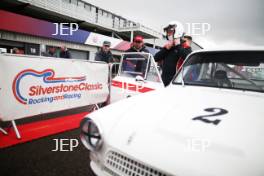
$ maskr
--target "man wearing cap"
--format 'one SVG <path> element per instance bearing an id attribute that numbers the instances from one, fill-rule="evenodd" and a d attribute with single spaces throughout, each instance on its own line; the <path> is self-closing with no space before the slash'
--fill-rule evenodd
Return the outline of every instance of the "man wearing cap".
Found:
<path id="1" fill-rule="evenodd" d="M 113 61 L 113 56 L 110 50 L 111 43 L 109 41 L 105 41 L 104 40 L 103 45 L 100 50 L 96 53 L 95 60 L 98 61 L 102 61 L 108 63 L 114 62 Z"/>
<path id="2" fill-rule="evenodd" d="M 149 53 L 148 48 L 147 50 L 144 44 L 144 40 L 143 42 L 144 38 L 142 36 L 138 35 L 133 39 L 133 42 L 131 46 L 126 52 L 144 52 Z"/>
<path id="3" fill-rule="evenodd" d="M 169 85 L 173 77 L 176 73 L 176 67 L 179 60 L 182 57 L 183 61 L 190 52 L 190 50 L 188 50 L 182 46 L 181 42 L 182 34 L 179 34 L 178 30 L 176 33 L 176 31 L 177 23 L 171 23 L 163 29 L 166 34 L 166 37 L 168 41 L 165 45 L 154 57 L 156 62 L 162 61 L 163 62 L 162 71 L 162 79 L 165 86 Z"/>
<path id="4" fill-rule="evenodd" d="M 147 64 L 146 61 L 148 60 L 128 60 L 130 61 L 126 61 L 123 65 L 124 69 L 128 71 L 141 72 L 143 71 L 141 70 L 145 68 Z M 128 50 L 125 51 L 128 52 L 138 52 L 149 53 L 148 48 L 147 50 L 144 44 L 144 38 L 142 36 L 138 35 L 134 37 L 133 42 Z M 132 54 L 134 55 L 130 55 L 130 57 L 140 58 L 143 57 L 141 54 Z"/>

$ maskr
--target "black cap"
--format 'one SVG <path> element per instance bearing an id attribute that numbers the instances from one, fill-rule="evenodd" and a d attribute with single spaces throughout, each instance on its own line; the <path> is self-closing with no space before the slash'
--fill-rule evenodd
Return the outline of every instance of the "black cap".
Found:
<path id="1" fill-rule="evenodd" d="M 105 46 L 111 46 L 111 42 L 109 41 L 104 41 L 103 44 Z"/>

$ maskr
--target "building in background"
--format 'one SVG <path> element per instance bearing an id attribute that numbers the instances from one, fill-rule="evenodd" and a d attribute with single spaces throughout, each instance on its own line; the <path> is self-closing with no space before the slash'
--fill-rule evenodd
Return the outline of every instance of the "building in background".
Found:
<path id="1" fill-rule="evenodd" d="M 2 48 L 6 51 L 11 53 L 13 48 L 17 48 L 23 53 L 31 55 L 39 55 L 44 52 L 47 52 L 49 47 L 55 47 L 66 46 L 70 51 L 72 55 L 72 58 L 94 60 L 95 53 L 97 52 L 103 41 L 108 40 L 113 44 L 111 46 L 113 54 L 117 56 L 130 47 L 130 43 L 135 35 L 140 35 L 144 37 L 146 44 L 153 55 L 163 45 L 162 38 L 162 34 L 141 24 L 132 21 L 114 13 L 105 10 L 81 0 L 2 0 L 0 6 L 0 48 Z M 64 35 L 66 34 L 70 34 L 70 24 L 77 24 L 79 28 L 77 31 L 72 31 L 72 35 Z M 63 23 L 63 33 L 52 35 L 58 32 L 56 31 L 56 26 Z"/>

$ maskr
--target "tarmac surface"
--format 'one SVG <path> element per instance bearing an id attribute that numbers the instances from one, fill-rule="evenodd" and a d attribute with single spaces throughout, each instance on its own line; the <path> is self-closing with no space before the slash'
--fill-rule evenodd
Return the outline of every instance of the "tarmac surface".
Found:
<path id="1" fill-rule="evenodd" d="M 95 176 L 90 169 L 89 164 L 90 163 L 88 150 L 83 146 L 79 138 L 79 129 L 74 130 L 50 136 L 8 148 L 0 149 L 0 175 L 3 176 Z M 51 151 L 56 150 L 57 146 L 57 141 L 64 138 L 64 146 L 61 146 L 63 150 L 70 150 L 69 143 L 70 143 L 70 139 L 74 139 L 74 144 L 77 143 L 75 139 L 77 139 L 79 143 L 77 147 L 73 148 L 72 147 L 72 151 Z"/>

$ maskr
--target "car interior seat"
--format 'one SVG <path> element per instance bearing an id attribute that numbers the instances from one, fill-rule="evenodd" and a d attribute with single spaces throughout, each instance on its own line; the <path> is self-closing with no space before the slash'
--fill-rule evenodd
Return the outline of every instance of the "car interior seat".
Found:
<path id="1" fill-rule="evenodd" d="M 215 72 L 214 79 L 215 81 L 219 87 L 232 87 L 232 83 L 227 76 L 227 72 L 223 70 L 218 70 Z"/>

